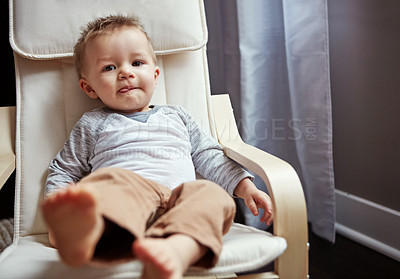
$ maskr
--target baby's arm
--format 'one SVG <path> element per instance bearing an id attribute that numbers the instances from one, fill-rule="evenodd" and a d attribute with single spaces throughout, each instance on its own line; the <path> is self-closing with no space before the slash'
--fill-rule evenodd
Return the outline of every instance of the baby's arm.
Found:
<path id="1" fill-rule="evenodd" d="M 90 172 L 89 158 L 91 157 L 92 152 L 95 142 L 92 135 L 93 134 L 90 130 L 95 126 L 87 116 L 83 116 L 75 125 L 70 134 L 69 139 L 65 142 L 63 147 L 53 160 L 50 163 L 45 188 L 45 196 L 47 197 L 60 190 L 73 185 Z"/>
<path id="2" fill-rule="evenodd" d="M 260 221 L 269 225 L 273 222 L 273 208 L 271 200 L 269 196 L 264 192 L 258 189 L 250 179 L 246 178 L 239 182 L 237 186 L 234 191 L 234 194 L 238 197 L 243 199 L 246 205 L 250 210 L 255 217 L 259 214 L 259 208 L 265 210 L 263 215 L 260 220 Z"/>

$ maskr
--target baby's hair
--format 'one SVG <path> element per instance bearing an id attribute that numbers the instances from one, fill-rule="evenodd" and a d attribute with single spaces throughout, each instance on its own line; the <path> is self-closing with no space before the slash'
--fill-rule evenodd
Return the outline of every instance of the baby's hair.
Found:
<path id="1" fill-rule="evenodd" d="M 127 16 L 117 15 L 111 15 L 106 17 L 102 17 L 88 23 L 82 31 L 81 35 L 74 47 L 74 54 L 76 70 L 80 78 L 82 78 L 81 72 L 82 70 L 82 61 L 85 53 L 85 49 L 88 42 L 93 39 L 99 36 L 112 34 L 111 33 L 119 28 L 126 27 L 132 27 L 136 28 L 142 32 L 146 37 L 150 45 L 153 55 L 154 62 L 156 63 L 156 57 L 154 53 L 152 43 L 150 38 L 137 18 Z"/>

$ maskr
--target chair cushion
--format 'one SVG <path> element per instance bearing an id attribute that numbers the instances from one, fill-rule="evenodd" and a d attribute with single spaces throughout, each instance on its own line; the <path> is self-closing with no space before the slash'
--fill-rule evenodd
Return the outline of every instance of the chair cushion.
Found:
<path id="1" fill-rule="evenodd" d="M 284 252 L 287 246 L 286 240 L 281 237 L 275 236 L 267 232 L 259 230 L 255 228 L 235 223 L 231 227 L 227 235 L 224 236 L 223 241 L 223 249 L 221 253 L 220 258 L 216 266 L 210 269 L 205 269 L 197 267 L 192 267 L 188 270 L 187 275 L 227 274 L 235 272 L 240 273 L 246 272 L 258 269 L 270 263 Z"/>
<path id="2" fill-rule="evenodd" d="M 6 249 L 0 256 L 0 262 L 1 278 L 5 279 L 10 278 L 27 278 L 31 279 L 60 278 L 97 278 L 139 278 L 141 272 L 142 266 L 140 262 L 135 260 L 125 264 L 121 264 L 110 267 L 100 267 L 85 266 L 77 268 L 72 268 L 67 266 L 60 261 L 56 250 L 48 246 L 47 235 L 38 235 L 19 238 L 15 243 Z M 197 267 L 191 267 L 186 274 L 192 276 L 201 275 L 230 274 L 234 272 L 244 272 L 256 269 L 266 265 L 282 254 L 286 247 L 286 242 L 283 238 L 274 236 L 266 232 L 262 231 L 246 226 L 234 223 L 230 230 L 223 240 L 224 242 L 223 249 L 219 261 L 214 268 L 208 269 Z"/>
<path id="3" fill-rule="evenodd" d="M 202 1 L 189 1 L 185 0 L 163 1 L 133 0 L 129 1 L 123 0 L 99 0 L 93 1 L 71 0 L 66 1 L 52 0 L 19 1 L 15 0 L 10 2 L 10 42 L 14 50 L 22 56 L 33 59 L 48 59 L 72 56 L 72 49 L 80 34 L 80 28 L 88 22 L 98 17 L 113 14 L 129 15 L 139 17 L 147 32 L 152 39 L 154 46 L 157 55 L 174 53 L 184 50 L 194 50 L 203 47 L 207 41 L 207 33 L 206 24 Z M 140 15 L 151 15 L 142 17 Z"/>

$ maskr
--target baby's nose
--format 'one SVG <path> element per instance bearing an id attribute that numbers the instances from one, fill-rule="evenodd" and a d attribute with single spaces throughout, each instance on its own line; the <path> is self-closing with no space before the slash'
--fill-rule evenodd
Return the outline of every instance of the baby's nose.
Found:
<path id="1" fill-rule="evenodd" d="M 133 71 L 132 71 L 128 69 L 122 68 L 119 74 L 119 78 L 122 79 L 133 78 L 135 77 Z"/>

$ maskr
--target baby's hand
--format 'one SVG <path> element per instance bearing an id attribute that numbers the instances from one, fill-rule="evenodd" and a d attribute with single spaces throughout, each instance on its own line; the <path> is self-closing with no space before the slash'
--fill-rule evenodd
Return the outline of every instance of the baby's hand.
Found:
<path id="1" fill-rule="evenodd" d="M 237 186 L 234 192 L 235 195 L 243 199 L 246 205 L 250 210 L 254 216 L 258 216 L 259 212 L 259 209 L 264 209 L 264 213 L 260 220 L 260 221 L 269 225 L 273 222 L 273 208 L 271 200 L 269 196 L 264 192 L 256 188 L 256 187 L 250 179 L 246 178 L 241 181 Z"/>
<path id="2" fill-rule="evenodd" d="M 250 210 L 254 216 L 258 216 L 259 212 L 259 209 L 264 209 L 264 213 L 260 220 L 260 221 L 269 225 L 271 224 L 273 220 L 273 216 L 272 203 L 270 197 L 264 192 L 257 189 L 255 189 L 257 190 L 248 197 L 249 198 L 244 199 L 246 205 Z"/>

